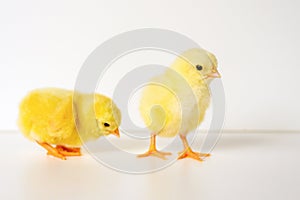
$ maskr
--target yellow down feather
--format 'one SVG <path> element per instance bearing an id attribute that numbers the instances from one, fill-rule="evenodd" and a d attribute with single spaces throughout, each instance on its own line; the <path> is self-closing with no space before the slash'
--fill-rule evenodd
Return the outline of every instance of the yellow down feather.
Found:
<path id="1" fill-rule="evenodd" d="M 121 114 L 119 110 L 112 100 L 100 94 L 83 94 L 78 92 L 74 93 L 73 91 L 55 88 L 45 88 L 32 91 L 22 100 L 19 109 L 19 115 L 18 124 L 23 134 L 30 139 L 51 144 L 71 146 L 72 147 L 81 146 L 83 142 L 95 139 L 103 135 L 113 134 L 118 128 L 121 118 Z M 104 127 L 104 123 L 110 124 Z"/>
<path id="2" fill-rule="evenodd" d="M 147 86 L 143 90 L 139 108 L 142 117 L 146 125 L 151 131 L 154 134 L 165 137 L 172 137 L 179 133 L 184 135 L 193 130 L 203 121 L 205 114 L 210 102 L 210 94 L 208 86 L 213 74 L 217 72 L 217 60 L 213 54 L 202 49 L 190 49 L 178 57 L 170 67 L 162 74 L 153 78 Z"/>

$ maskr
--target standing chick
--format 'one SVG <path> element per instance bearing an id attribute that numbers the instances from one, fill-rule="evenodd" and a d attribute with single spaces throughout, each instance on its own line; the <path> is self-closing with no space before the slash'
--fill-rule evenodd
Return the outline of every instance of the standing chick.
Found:
<path id="1" fill-rule="evenodd" d="M 186 158 L 189 157 L 197 160 L 202 161 L 201 157 L 209 156 L 209 154 L 204 154 L 192 151 L 185 136 L 190 132 L 196 129 L 199 124 L 203 121 L 207 108 L 209 107 L 210 97 L 208 85 L 213 78 L 219 78 L 221 77 L 217 69 L 217 59 L 213 54 L 202 49 L 190 49 L 185 52 L 175 60 L 175 61 L 163 74 L 153 78 L 151 82 L 154 83 L 146 86 L 142 94 L 140 105 L 140 112 L 146 125 L 152 132 L 149 150 L 145 153 L 137 156 L 140 157 L 155 156 L 165 159 L 165 156 L 172 154 L 167 152 L 161 152 L 156 149 L 156 136 L 169 137 L 173 137 L 178 134 L 179 134 L 184 146 L 184 150 L 179 153 L 178 159 Z"/>
<path id="2" fill-rule="evenodd" d="M 21 130 L 24 135 L 31 140 L 35 141 L 48 151 L 47 155 L 51 155 L 65 160 L 67 156 L 81 156 L 80 147 L 84 141 L 94 140 L 103 135 L 113 134 L 119 137 L 119 132 L 118 128 L 121 118 L 121 114 L 119 110 L 112 100 L 100 94 L 84 94 L 67 90 L 54 88 L 47 88 L 43 89 L 38 89 L 31 92 L 24 98 L 19 107 L 19 116 L 18 123 Z M 52 145 L 56 145 L 55 149 Z"/>

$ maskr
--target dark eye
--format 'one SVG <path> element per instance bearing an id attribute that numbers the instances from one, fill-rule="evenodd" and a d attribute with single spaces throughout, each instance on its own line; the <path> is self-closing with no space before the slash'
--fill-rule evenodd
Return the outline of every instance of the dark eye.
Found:
<path id="1" fill-rule="evenodd" d="M 203 68 L 201 65 L 196 65 L 197 70 L 201 71 Z"/>
<path id="2" fill-rule="evenodd" d="M 111 125 L 107 123 L 104 123 L 104 124 L 105 127 L 109 127 Z"/>

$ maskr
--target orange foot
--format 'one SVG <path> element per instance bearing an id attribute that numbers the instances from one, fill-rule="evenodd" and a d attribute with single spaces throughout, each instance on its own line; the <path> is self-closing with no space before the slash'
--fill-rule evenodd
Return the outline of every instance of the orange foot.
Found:
<path id="1" fill-rule="evenodd" d="M 210 155 L 211 154 L 207 154 L 195 152 L 190 149 L 192 148 L 187 147 L 189 148 L 187 148 L 183 151 L 178 153 L 179 155 L 178 159 L 189 158 L 190 158 L 200 161 L 200 162 L 204 160 L 200 157 L 209 157 Z"/>
<path id="2" fill-rule="evenodd" d="M 137 157 L 143 157 L 154 156 L 165 160 L 167 155 L 171 155 L 171 153 L 169 152 L 161 152 L 156 149 L 156 135 L 152 135 L 151 137 L 149 150 L 146 153 L 138 155 Z"/>
<path id="3" fill-rule="evenodd" d="M 149 149 L 146 153 L 138 155 L 138 157 L 141 157 L 139 158 L 144 157 L 153 156 L 166 160 L 166 157 L 164 156 L 171 155 L 171 153 L 169 152 L 163 152 L 159 151 L 156 149 Z"/>
<path id="4" fill-rule="evenodd" d="M 66 147 L 62 145 L 57 145 L 56 148 L 58 152 L 64 156 L 81 156 L 81 152 L 80 148 L 76 148 Z"/>
<path id="5" fill-rule="evenodd" d="M 55 157 L 59 158 L 63 160 L 66 160 L 66 157 L 62 154 L 55 148 L 50 145 L 50 144 L 43 142 L 38 142 L 38 141 L 36 142 L 48 151 L 47 154 L 47 155 L 51 155 Z"/>

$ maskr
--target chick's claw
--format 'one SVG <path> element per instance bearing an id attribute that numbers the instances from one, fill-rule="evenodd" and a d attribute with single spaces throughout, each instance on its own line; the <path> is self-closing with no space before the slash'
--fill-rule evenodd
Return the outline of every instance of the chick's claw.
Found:
<path id="1" fill-rule="evenodd" d="M 210 157 L 210 154 L 206 153 L 194 152 L 201 157 Z"/>
<path id="2" fill-rule="evenodd" d="M 139 158 L 151 156 L 154 156 L 165 160 L 168 159 L 164 156 L 171 155 L 171 153 L 169 152 L 163 152 L 156 150 L 150 150 L 146 152 L 146 153 L 138 155 Z"/>
<path id="3" fill-rule="evenodd" d="M 36 141 L 38 144 L 47 150 L 47 155 L 49 155 L 59 158 L 63 160 L 66 160 L 66 157 L 63 155 L 56 149 L 49 144 L 48 143 Z"/>
<path id="4" fill-rule="evenodd" d="M 58 152 L 64 156 L 81 156 L 81 153 L 80 148 L 74 148 L 66 147 L 61 145 L 57 145 L 56 148 Z"/>
<path id="5" fill-rule="evenodd" d="M 56 153 L 51 151 L 49 151 L 48 150 L 47 155 L 53 156 L 59 158 L 63 160 L 66 160 L 66 157 L 57 151 Z"/>
<path id="6" fill-rule="evenodd" d="M 192 151 L 190 148 L 188 148 L 183 151 L 178 153 L 179 155 L 178 159 L 189 158 L 191 158 L 199 161 L 201 162 L 204 160 L 200 157 L 208 157 L 211 155 L 209 154 L 201 153 Z"/>
<path id="7" fill-rule="evenodd" d="M 82 150 L 80 148 L 76 148 L 68 147 L 61 145 L 56 145 L 56 149 L 63 150 L 69 152 L 79 152 Z"/>

